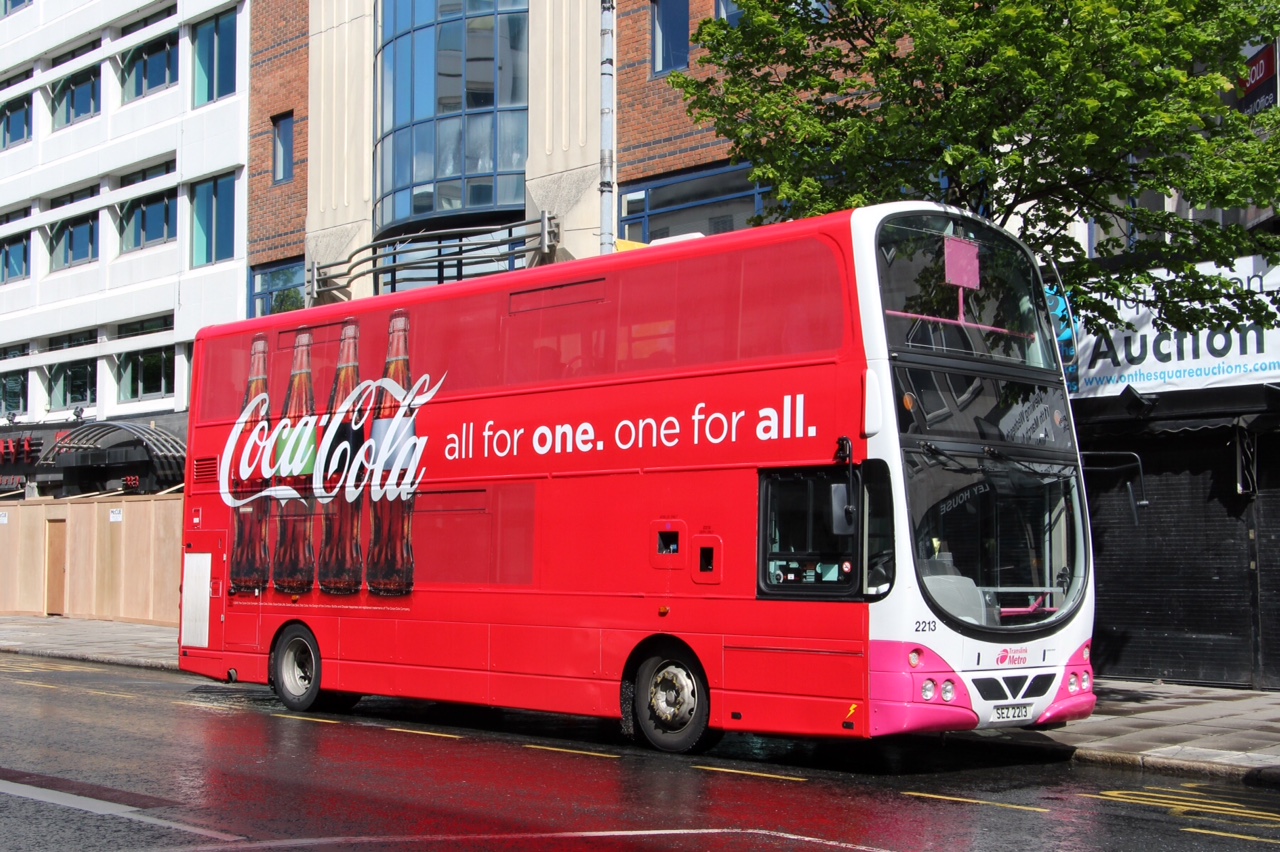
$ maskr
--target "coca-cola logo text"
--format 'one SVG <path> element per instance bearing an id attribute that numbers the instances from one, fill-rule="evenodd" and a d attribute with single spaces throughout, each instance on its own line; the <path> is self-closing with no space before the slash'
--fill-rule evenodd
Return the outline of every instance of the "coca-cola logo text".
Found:
<path id="1" fill-rule="evenodd" d="M 425 474 L 422 463 L 428 437 L 415 435 L 417 411 L 437 394 L 445 379 L 444 375 L 433 387 L 427 374 L 406 389 L 388 378 L 362 381 L 332 413 L 303 416 L 295 423 L 285 416 L 272 425 L 268 421 L 271 399 L 263 392 L 249 401 L 229 434 L 219 464 L 219 487 L 224 502 L 235 509 L 258 499 L 297 500 L 303 496 L 294 486 L 279 481 L 241 498 L 233 493 L 233 483 L 271 483 L 275 480 L 310 476 L 310 491 L 322 505 L 340 496 L 353 503 L 366 488 L 372 500 L 410 500 Z M 380 389 L 399 402 L 393 416 L 374 421 L 375 400 Z M 344 424 L 361 431 L 368 423 L 370 436 L 357 447 L 338 438 Z"/>

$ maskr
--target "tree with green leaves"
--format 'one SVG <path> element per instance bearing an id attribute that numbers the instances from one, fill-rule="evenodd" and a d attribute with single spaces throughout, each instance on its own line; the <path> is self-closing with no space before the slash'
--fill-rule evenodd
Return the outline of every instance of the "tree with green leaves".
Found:
<path id="1" fill-rule="evenodd" d="M 1237 258 L 1258 254 L 1280 263 L 1280 234 L 1242 226 L 1233 210 L 1276 206 L 1280 188 L 1280 108 L 1248 116 L 1232 105 L 1250 48 L 1275 39 L 1280 27 L 1279 0 L 759 0 L 738 0 L 740 19 L 702 21 L 694 36 L 703 53 L 694 72 L 672 76 L 694 120 L 712 124 L 736 160 L 752 164 L 751 178 L 773 188 L 774 202 L 765 219 L 800 218 L 878 202 L 915 198 L 938 200 L 978 213 L 1016 232 L 1042 259 L 1055 261 L 1079 314 L 1092 329 L 1120 324 L 1115 303 L 1123 300 L 1151 310 L 1161 326 L 1185 329 L 1280 323 L 1275 294 L 1262 296 L 1197 268 L 1199 262 L 1230 268 Z M 1076 236 L 1084 222 L 1100 235 L 1091 254 Z"/>

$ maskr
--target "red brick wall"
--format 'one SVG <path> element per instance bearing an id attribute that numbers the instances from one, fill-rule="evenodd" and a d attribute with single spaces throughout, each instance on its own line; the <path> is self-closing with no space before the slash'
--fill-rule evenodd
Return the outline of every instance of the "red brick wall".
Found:
<path id="1" fill-rule="evenodd" d="M 653 74 L 651 0 L 618 0 L 616 21 L 618 181 L 629 183 L 727 160 L 728 145 L 716 137 L 709 127 L 695 125 L 688 116 L 681 95 L 669 85 L 666 76 L 655 78 Z M 689 0 L 690 32 L 697 27 L 699 21 L 714 14 L 714 0 Z M 690 50 L 690 69 L 701 74 L 694 66 L 698 53 Z"/>
<path id="2" fill-rule="evenodd" d="M 304 255 L 307 195 L 308 105 L 308 0 L 254 0 L 251 17 L 250 50 L 248 263 L 255 265 Z M 273 184 L 273 117 L 292 111 L 294 120 L 294 179 L 277 185 Z"/>

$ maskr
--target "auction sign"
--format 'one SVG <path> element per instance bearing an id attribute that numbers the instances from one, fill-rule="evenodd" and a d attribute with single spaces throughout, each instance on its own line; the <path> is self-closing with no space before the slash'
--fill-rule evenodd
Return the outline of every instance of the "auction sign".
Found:
<path id="1" fill-rule="evenodd" d="M 1072 395 L 1076 398 L 1102 398 L 1118 395 L 1128 386 L 1141 393 L 1259 384 L 1280 381 L 1280 329 L 1270 330 L 1254 325 L 1186 331 L 1172 331 L 1157 329 L 1150 312 L 1124 301 L 1118 305 L 1120 316 L 1134 328 L 1111 328 L 1101 335 L 1080 334 L 1079 385 Z M 1280 267 L 1269 267 L 1261 257 L 1241 258 L 1233 269 L 1223 269 L 1205 264 L 1200 270 L 1221 276 L 1258 293 L 1273 293 L 1280 289 Z"/>

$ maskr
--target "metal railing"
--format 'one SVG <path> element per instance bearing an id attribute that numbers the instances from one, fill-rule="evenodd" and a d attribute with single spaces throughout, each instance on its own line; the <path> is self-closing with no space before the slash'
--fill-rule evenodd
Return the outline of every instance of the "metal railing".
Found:
<path id="1" fill-rule="evenodd" d="M 499 227 L 485 226 L 424 232 L 374 241 L 355 250 L 344 260 L 323 264 L 312 263 L 310 289 L 312 298 L 326 292 L 348 289 L 359 279 L 371 277 L 375 294 L 454 282 L 546 263 L 553 259 L 559 239 L 558 220 L 544 211 L 538 218 Z"/>

